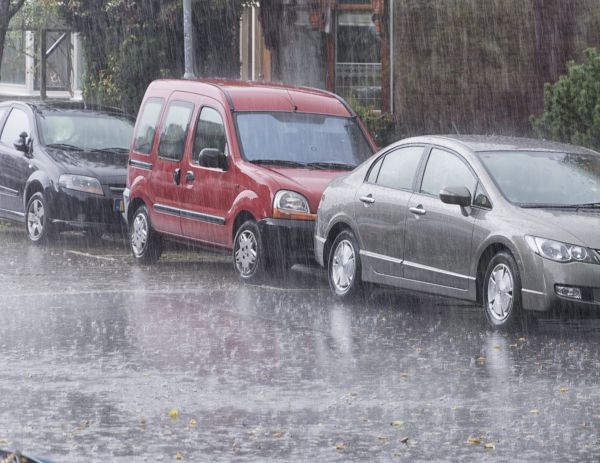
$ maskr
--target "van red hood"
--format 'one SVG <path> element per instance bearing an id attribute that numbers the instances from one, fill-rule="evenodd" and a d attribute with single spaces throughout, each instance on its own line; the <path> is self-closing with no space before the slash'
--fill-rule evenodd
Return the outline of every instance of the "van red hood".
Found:
<path id="1" fill-rule="evenodd" d="M 282 189 L 289 189 L 301 193 L 308 199 L 310 208 L 312 213 L 316 213 L 321 196 L 326 187 L 333 179 L 349 173 L 348 171 L 342 170 L 325 170 L 310 168 L 300 168 L 260 166 L 275 174 L 273 177 L 280 185 Z"/>

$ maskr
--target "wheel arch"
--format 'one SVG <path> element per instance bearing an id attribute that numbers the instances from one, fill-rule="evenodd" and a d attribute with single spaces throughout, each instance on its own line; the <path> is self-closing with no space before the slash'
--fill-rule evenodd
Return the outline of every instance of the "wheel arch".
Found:
<path id="1" fill-rule="evenodd" d="M 520 274 L 522 267 L 519 254 L 511 243 L 504 239 L 498 238 L 489 242 L 484 246 L 482 248 L 477 260 L 477 266 L 475 271 L 476 279 L 476 298 L 477 302 L 481 303 L 483 299 L 483 282 L 488 265 L 494 256 L 500 252 L 507 252 L 514 258 Z"/>
<path id="2" fill-rule="evenodd" d="M 329 229 L 326 234 L 326 238 L 323 249 L 323 261 L 327 267 L 328 257 L 332 246 L 335 239 L 342 231 L 347 230 L 351 231 L 355 236 L 358 241 L 359 239 L 358 235 L 355 232 L 353 228 L 347 220 L 341 218 L 333 224 Z"/>

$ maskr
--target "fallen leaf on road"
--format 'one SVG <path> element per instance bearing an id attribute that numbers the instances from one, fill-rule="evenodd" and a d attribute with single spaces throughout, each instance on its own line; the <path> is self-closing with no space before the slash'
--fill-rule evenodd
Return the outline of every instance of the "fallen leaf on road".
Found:
<path id="1" fill-rule="evenodd" d="M 401 455 L 402 454 L 398 451 L 395 452 L 394 453 L 393 451 L 392 456 L 396 457 L 400 457 Z"/>
<path id="2" fill-rule="evenodd" d="M 345 450 L 346 446 L 342 443 L 338 443 L 335 445 L 335 449 L 339 451 L 344 450 Z"/>
<path id="3" fill-rule="evenodd" d="M 169 412 L 169 416 L 171 419 L 175 419 L 178 418 L 179 414 L 178 410 L 176 409 L 171 409 Z"/>
<path id="4" fill-rule="evenodd" d="M 404 438 L 400 439 L 400 442 L 405 444 L 408 445 L 408 443 L 409 437 L 402 437 Z"/>
<path id="5" fill-rule="evenodd" d="M 537 409 L 531 409 L 529 412 L 529 413 L 534 414 L 539 414 L 539 410 Z"/>
<path id="6" fill-rule="evenodd" d="M 486 362 L 486 357 L 481 356 L 477 358 L 477 362 L 480 364 L 485 364 Z"/>
<path id="7" fill-rule="evenodd" d="M 495 345 L 494 348 L 496 350 L 501 350 L 501 346 L 499 345 Z"/>
<path id="8" fill-rule="evenodd" d="M 0 444 L 5 445 L 10 444 L 11 442 L 10 440 L 2 438 L 1 440 L 0 438 Z"/>
<path id="9" fill-rule="evenodd" d="M 380 442 L 385 443 L 387 443 L 389 441 L 389 437 L 383 436 L 381 436 L 377 438 Z"/>
<path id="10" fill-rule="evenodd" d="M 526 338 L 525 337 L 521 337 L 517 339 L 519 340 L 517 341 L 522 342 L 526 342 Z"/>
<path id="11" fill-rule="evenodd" d="M 484 449 L 489 450 L 495 450 L 495 445 L 492 443 L 487 443 L 485 444 L 484 445 Z"/>
<path id="12" fill-rule="evenodd" d="M 400 377 L 401 379 L 405 379 L 408 378 L 408 374 L 404 372 L 402 372 L 401 374 L 400 372 Z"/>
<path id="13" fill-rule="evenodd" d="M 277 431 L 272 433 L 272 437 L 277 438 L 281 438 L 284 434 L 284 432 Z"/>
<path id="14" fill-rule="evenodd" d="M 517 343 L 513 344 L 510 344 L 510 347 L 514 348 L 519 346 L 518 345 Z"/>
<path id="15" fill-rule="evenodd" d="M 182 458 L 183 458 L 181 453 L 179 452 L 178 451 L 175 455 L 175 459 L 178 460 L 182 460 Z"/>
<path id="16" fill-rule="evenodd" d="M 403 421 L 397 420 L 390 422 L 390 425 L 394 427 L 400 427 L 404 425 Z"/>
<path id="17" fill-rule="evenodd" d="M 193 418 L 191 418 L 189 424 L 189 426 L 196 426 L 197 424 L 197 420 Z"/>
<path id="18" fill-rule="evenodd" d="M 568 388 L 563 386 L 564 387 L 560 387 L 559 390 L 560 393 L 564 393 L 568 392 Z"/>
<path id="19" fill-rule="evenodd" d="M 468 444 L 473 445 L 478 445 L 481 443 L 481 439 L 477 437 L 469 437 L 467 441 Z"/>

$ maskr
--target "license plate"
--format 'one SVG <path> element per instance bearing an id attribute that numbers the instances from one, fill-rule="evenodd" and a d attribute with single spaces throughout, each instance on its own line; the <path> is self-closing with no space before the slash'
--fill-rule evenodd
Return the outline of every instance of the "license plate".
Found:
<path id="1" fill-rule="evenodd" d="M 124 202 L 122 198 L 118 198 L 120 199 L 114 199 L 114 205 L 115 211 L 120 212 L 124 212 Z"/>

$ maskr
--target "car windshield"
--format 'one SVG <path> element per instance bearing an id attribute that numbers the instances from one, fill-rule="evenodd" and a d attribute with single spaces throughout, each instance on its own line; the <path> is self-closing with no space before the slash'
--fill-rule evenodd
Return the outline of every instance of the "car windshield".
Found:
<path id="1" fill-rule="evenodd" d="M 116 151 L 128 151 L 132 136 L 133 124 L 128 118 L 101 112 L 65 111 L 45 111 L 39 115 L 43 143 L 47 146 L 54 146 L 83 150 L 99 150 L 108 149 Z"/>
<path id="2" fill-rule="evenodd" d="M 551 152 L 505 151 L 507 152 L 489 152 L 479 153 L 480 158 L 505 197 L 512 202 L 524 207 L 564 206 L 563 207 L 600 204 L 600 155 L 591 154 Z"/>
<path id="3" fill-rule="evenodd" d="M 374 154 L 355 119 L 317 114 L 264 112 L 265 113 L 239 113 L 236 117 L 240 141 L 245 159 L 251 162 L 269 162 L 300 166 L 305 165 L 317 168 L 353 168 Z"/>

